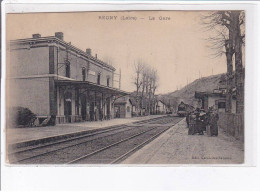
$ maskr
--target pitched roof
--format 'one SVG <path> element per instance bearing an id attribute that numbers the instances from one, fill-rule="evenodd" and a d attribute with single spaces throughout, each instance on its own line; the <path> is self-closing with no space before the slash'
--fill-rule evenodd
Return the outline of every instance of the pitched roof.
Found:
<path id="1" fill-rule="evenodd" d="M 117 99 L 116 99 L 114 103 L 117 104 L 126 104 L 128 99 L 129 101 L 133 106 L 131 99 L 130 100 L 129 96 L 124 96 L 122 97 L 121 97 Z"/>

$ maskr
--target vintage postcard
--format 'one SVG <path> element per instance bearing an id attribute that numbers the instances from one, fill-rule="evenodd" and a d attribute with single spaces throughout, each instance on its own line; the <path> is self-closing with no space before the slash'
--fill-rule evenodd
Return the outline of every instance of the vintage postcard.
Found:
<path id="1" fill-rule="evenodd" d="M 246 12 L 242 10 L 209 10 L 199 11 L 185 10 L 175 11 L 157 10 L 135 11 L 94 11 L 51 13 L 6 13 L 6 163 L 13 165 L 40 165 L 44 164 L 89 165 L 105 164 L 138 165 L 207 164 L 244 164 L 244 136 L 245 132 L 244 121 L 245 52 Z"/>

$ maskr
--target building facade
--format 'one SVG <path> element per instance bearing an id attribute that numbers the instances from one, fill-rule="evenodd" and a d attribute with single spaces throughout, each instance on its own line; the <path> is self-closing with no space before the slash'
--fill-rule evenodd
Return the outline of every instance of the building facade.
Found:
<path id="1" fill-rule="evenodd" d="M 131 118 L 132 116 L 132 103 L 129 96 L 123 96 L 125 97 L 121 97 L 116 100 L 114 104 L 114 115 L 115 113 L 114 117 L 117 118 Z"/>
<path id="2" fill-rule="evenodd" d="M 225 112 L 226 108 L 226 95 L 223 91 L 216 89 L 211 93 L 209 92 L 195 92 L 195 98 L 199 100 L 201 105 L 201 108 L 205 110 L 206 111 L 208 111 L 209 107 L 213 107 L 219 111 L 217 112 Z M 232 108 L 231 112 L 234 113 L 236 112 L 236 102 L 235 95 L 231 98 Z"/>
<path id="3" fill-rule="evenodd" d="M 159 100 L 157 100 L 156 103 L 156 108 L 155 106 L 156 110 L 156 114 L 166 114 L 167 110 L 167 106 L 166 105 L 163 101 Z"/>
<path id="4" fill-rule="evenodd" d="M 126 95 L 127 93 L 114 87 L 114 80 L 115 68 L 98 59 L 97 56 L 92 56 L 91 49 L 81 50 L 64 41 L 62 32 L 56 32 L 55 36 L 43 37 L 39 34 L 34 34 L 32 38 L 15 40 L 10 42 L 9 68 L 7 73 L 9 94 L 8 102 L 9 106 L 19 106 L 29 108 L 32 112 L 36 114 L 39 119 L 49 117 L 52 115 L 56 116 L 56 123 L 76 122 L 84 120 L 91 121 L 113 118 L 114 102 L 117 97 Z"/>

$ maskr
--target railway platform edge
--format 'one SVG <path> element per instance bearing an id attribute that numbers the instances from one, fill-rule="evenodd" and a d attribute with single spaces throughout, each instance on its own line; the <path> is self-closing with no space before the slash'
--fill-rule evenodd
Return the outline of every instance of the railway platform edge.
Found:
<path id="1" fill-rule="evenodd" d="M 92 131 L 99 130 L 107 129 L 109 127 L 114 127 L 122 125 L 151 119 L 166 116 L 164 115 L 152 115 L 148 116 L 142 117 L 137 117 L 126 119 L 115 119 L 107 121 L 87 122 L 62 124 L 54 126 L 41 127 L 33 128 L 26 128 L 6 129 L 6 142 L 8 142 L 7 146 L 21 147 L 32 146 L 37 144 L 46 143 L 52 141 L 59 140 L 85 134 Z"/>

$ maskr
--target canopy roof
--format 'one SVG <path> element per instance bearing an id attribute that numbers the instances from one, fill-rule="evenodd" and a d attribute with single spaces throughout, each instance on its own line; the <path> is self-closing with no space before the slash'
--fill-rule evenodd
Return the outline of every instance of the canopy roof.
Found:
<path id="1" fill-rule="evenodd" d="M 204 99 L 204 97 L 208 97 L 211 96 L 209 97 L 215 96 L 222 97 L 226 97 L 226 94 L 222 93 L 216 93 L 202 92 L 195 91 L 195 98 L 198 99 Z"/>
<path id="2" fill-rule="evenodd" d="M 101 93 L 115 95 L 119 95 L 123 96 L 125 95 L 129 95 L 129 93 L 125 91 L 120 90 L 115 88 L 110 87 L 96 84 L 88 81 L 84 81 L 70 80 L 55 80 L 56 85 L 61 86 L 72 86 L 79 89 L 88 89 L 92 91 L 100 92 Z"/>

